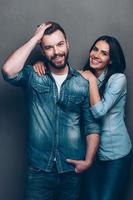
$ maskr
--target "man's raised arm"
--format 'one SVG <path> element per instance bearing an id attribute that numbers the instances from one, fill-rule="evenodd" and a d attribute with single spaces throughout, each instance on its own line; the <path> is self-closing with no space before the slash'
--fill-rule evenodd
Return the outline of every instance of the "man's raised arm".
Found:
<path id="1" fill-rule="evenodd" d="M 28 42 L 27 42 L 8 57 L 4 64 L 2 68 L 3 73 L 10 77 L 12 77 L 14 76 L 23 69 L 25 63 L 31 52 L 37 44 L 38 43 L 40 42 L 41 38 L 42 38 L 45 31 L 50 25 L 51 24 L 47 24 L 47 25 L 44 23 L 37 28 L 34 34 Z"/>

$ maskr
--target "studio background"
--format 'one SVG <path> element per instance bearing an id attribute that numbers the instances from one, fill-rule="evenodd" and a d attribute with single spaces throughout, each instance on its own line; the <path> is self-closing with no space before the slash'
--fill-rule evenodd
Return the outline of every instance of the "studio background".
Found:
<path id="1" fill-rule="evenodd" d="M 132 120 L 133 116 L 133 110 L 132 106 L 133 98 L 133 80 L 132 76 L 133 72 L 132 62 L 133 48 L 133 22 L 132 18 L 133 14 L 133 0 L 62 0 L 0 0 L 0 50 L 1 54 L 0 59 L 0 66 L 2 66 L 7 56 L 27 41 L 32 35 L 36 28 L 36 26 L 45 20 L 52 20 L 61 24 L 64 28 L 67 34 L 70 45 L 70 63 L 72 66 L 79 67 L 85 64 L 88 54 L 89 49 L 96 38 L 104 34 L 115 36 L 121 44 L 125 54 L 127 64 L 127 68 L 126 72 L 128 81 L 128 93 L 126 111 L 126 122 L 130 136 L 133 142 L 133 124 Z M 27 111 L 23 92 L 18 88 L 11 86 L 3 80 L 1 73 L 0 75 L 0 200 L 22 200 L 25 162 L 26 131 L 27 115 Z M 133 200 L 133 170 L 131 170 L 130 176 L 127 185 L 128 190 L 126 200 Z M 29 62 L 33 62 L 39 57 L 39 47 L 37 47 L 31 55 Z M 37 56 L 34 56 L 35 52 Z"/>

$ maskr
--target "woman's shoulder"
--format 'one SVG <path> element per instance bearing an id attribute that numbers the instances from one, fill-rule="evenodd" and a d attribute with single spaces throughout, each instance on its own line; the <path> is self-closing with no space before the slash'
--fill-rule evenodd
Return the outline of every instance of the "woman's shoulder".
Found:
<path id="1" fill-rule="evenodd" d="M 111 75 L 108 82 L 110 83 L 111 82 L 122 82 L 120 81 L 125 82 L 126 82 L 126 75 L 122 73 L 116 73 L 112 75 Z"/>
<path id="2" fill-rule="evenodd" d="M 127 82 L 125 74 L 121 73 L 117 73 L 115 74 L 114 74 L 110 77 L 108 81 L 107 88 L 111 88 L 109 89 L 114 93 L 118 93 L 124 91 L 128 90 L 127 89 Z"/>

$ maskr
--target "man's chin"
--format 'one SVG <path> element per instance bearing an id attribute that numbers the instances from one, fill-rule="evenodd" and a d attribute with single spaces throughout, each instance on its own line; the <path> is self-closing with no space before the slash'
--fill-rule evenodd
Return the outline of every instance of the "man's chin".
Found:
<path id="1" fill-rule="evenodd" d="M 66 67 L 67 63 L 66 62 L 62 64 L 50 63 L 50 66 L 56 69 L 64 69 Z"/>

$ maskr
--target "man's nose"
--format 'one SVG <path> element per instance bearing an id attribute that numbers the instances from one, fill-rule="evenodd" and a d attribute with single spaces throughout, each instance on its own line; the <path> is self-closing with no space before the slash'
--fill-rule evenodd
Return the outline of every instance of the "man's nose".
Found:
<path id="1" fill-rule="evenodd" d="M 54 47 L 54 54 L 58 54 L 59 52 L 59 51 L 58 47 Z"/>

